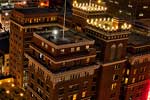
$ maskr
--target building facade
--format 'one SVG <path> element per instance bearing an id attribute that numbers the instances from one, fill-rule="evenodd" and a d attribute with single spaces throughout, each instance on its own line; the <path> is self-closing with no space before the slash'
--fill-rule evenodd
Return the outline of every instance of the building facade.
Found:
<path id="1" fill-rule="evenodd" d="M 128 99 L 135 100 L 148 100 L 149 96 L 149 89 L 150 85 L 149 81 L 150 73 L 149 75 L 150 69 L 149 71 L 150 61 L 150 57 L 149 53 L 150 49 L 150 37 L 147 35 L 146 26 L 142 25 L 142 27 L 139 27 L 139 24 L 138 24 L 134 26 L 133 32 L 129 37 L 127 49 L 128 56 L 127 56 L 128 58 L 126 66 L 126 76 L 125 78 L 126 82 L 125 82 L 123 90 L 124 90 L 124 93 L 121 94 L 124 94 L 124 100 L 130 100 Z M 145 32 L 143 31 L 144 29 L 145 31 Z M 145 24 L 144 22 L 143 24 Z"/>
<path id="2" fill-rule="evenodd" d="M 42 30 L 46 31 L 48 28 L 50 24 L 49 23 L 55 22 L 57 19 L 57 12 L 55 12 L 55 10 L 40 8 L 31 8 L 33 9 L 28 8 L 26 9 L 14 9 L 12 12 L 11 19 L 10 30 L 10 63 L 11 67 L 10 67 L 12 71 L 12 75 L 15 77 L 16 81 L 15 81 L 17 86 L 23 87 L 23 78 L 26 72 L 25 70 L 24 72 L 24 65 L 26 68 L 27 61 L 25 60 L 28 60 L 24 58 L 24 51 L 28 50 L 27 48 L 29 47 L 30 41 L 30 40 L 32 37 L 33 32 L 42 31 Z M 38 13 L 37 11 L 38 9 Z M 53 12 L 55 13 L 52 13 Z"/>
<path id="3" fill-rule="evenodd" d="M 30 71 L 28 75 L 29 79 L 28 84 L 28 90 L 30 94 L 31 99 L 37 98 L 39 100 L 89 100 L 95 96 L 96 89 L 95 88 L 96 84 L 93 80 L 95 76 L 95 72 L 97 68 L 98 70 L 99 65 L 95 63 L 96 52 L 94 48 L 93 49 L 94 41 L 74 31 L 66 29 L 65 32 L 65 36 L 63 39 L 62 34 L 63 34 L 61 30 L 63 28 L 60 28 L 60 30 L 57 34 L 55 29 L 50 32 L 44 33 L 38 33 L 40 34 L 34 33 L 33 36 L 32 43 L 30 46 L 30 52 L 26 52 L 25 56 L 29 59 L 29 64 L 28 66 Z M 54 26 L 54 29 L 58 27 L 59 26 Z"/>
<path id="4" fill-rule="evenodd" d="M 150 12 L 150 1 L 148 0 L 137 0 L 139 1 L 133 0 L 126 0 L 126 2 L 125 2 L 122 0 L 103 0 L 105 1 L 108 8 L 108 12 L 116 16 L 121 17 L 119 16 L 129 19 L 149 18 L 150 16 L 148 12 Z"/>

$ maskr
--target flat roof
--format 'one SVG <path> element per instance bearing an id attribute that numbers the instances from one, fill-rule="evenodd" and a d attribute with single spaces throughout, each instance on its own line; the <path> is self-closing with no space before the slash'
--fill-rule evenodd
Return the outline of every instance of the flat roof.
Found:
<path id="1" fill-rule="evenodd" d="M 60 27 L 56 26 L 56 27 L 51 28 L 52 30 L 47 32 L 41 33 L 43 32 L 39 33 L 36 33 L 41 36 L 45 39 L 55 44 L 56 45 L 60 45 L 67 44 L 76 43 L 90 41 L 94 41 L 86 36 L 82 35 L 82 33 L 77 32 L 73 30 L 65 30 L 64 35 L 64 39 L 63 36 L 63 29 Z"/>
<path id="2" fill-rule="evenodd" d="M 150 45 L 150 37 L 141 35 L 139 34 L 133 33 L 129 35 L 129 37 L 128 44 L 136 46 L 139 46 Z"/>
<path id="3" fill-rule="evenodd" d="M 53 12 L 57 12 L 57 10 L 56 9 L 48 8 L 16 8 L 15 10 L 21 13 L 26 14 L 45 14 Z"/>
<path id="4" fill-rule="evenodd" d="M 138 19 L 137 21 L 136 19 L 134 23 L 133 23 L 135 26 L 136 27 L 142 28 L 150 30 L 150 19 Z"/>

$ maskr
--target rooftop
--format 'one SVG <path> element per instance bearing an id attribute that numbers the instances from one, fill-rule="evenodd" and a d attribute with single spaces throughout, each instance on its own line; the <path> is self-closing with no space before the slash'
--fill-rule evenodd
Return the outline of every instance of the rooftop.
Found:
<path id="1" fill-rule="evenodd" d="M 141 28 L 145 29 L 150 30 L 150 19 L 138 19 L 140 20 L 135 20 L 134 25 Z"/>
<path id="2" fill-rule="evenodd" d="M 36 33 L 41 36 L 47 40 L 55 44 L 56 45 L 61 45 L 66 44 L 77 43 L 81 42 L 92 41 L 92 40 L 85 36 L 84 36 L 77 32 L 73 30 L 71 30 L 65 29 L 64 34 L 64 39 L 63 36 L 63 31 L 61 27 L 55 26 L 57 27 L 52 27 L 51 29 L 53 30 L 49 31 L 42 33 L 43 32 L 39 33 Z"/>
<path id="3" fill-rule="evenodd" d="M 44 8 L 16 8 L 15 10 L 21 13 L 26 14 L 45 14 L 53 12 L 57 12 L 56 9 Z"/>
<path id="4" fill-rule="evenodd" d="M 105 11 L 107 10 L 107 7 L 98 5 L 93 3 L 79 3 L 75 2 L 74 4 L 73 2 L 73 7 L 84 11 L 92 12 Z"/>
<path id="5" fill-rule="evenodd" d="M 133 33 L 129 35 L 128 45 L 129 44 L 135 46 L 139 46 L 150 45 L 150 37 L 141 35 L 139 34 Z"/>
<path id="6" fill-rule="evenodd" d="M 114 33 L 120 31 L 129 30 L 131 27 L 131 25 L 125 22 L 121 22 L 121 23 L 117 20 L 113 18 L 107 17 L 109 18 L 97 18 L 87 19 L 87 24 L 88 22 L 89 26 L 96 27 L 94 28 L 99 29 L 107 32 L 108 33 L 112 33 L 113 32 Z"/>

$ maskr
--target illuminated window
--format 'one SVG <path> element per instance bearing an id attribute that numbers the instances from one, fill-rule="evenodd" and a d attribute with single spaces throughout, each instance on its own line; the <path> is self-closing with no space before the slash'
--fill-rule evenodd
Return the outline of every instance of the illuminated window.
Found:
<path id="1" fill-rule="evenodd" d="M 86 91 L 83 91 L 82 93 L 82 97 L 83 99 L 86 95 Z"/>
<path id="2" fill-rule="evenodd" d="M 80 51 L 80 47 L 78 47 L 77 46 L 76 51 Z"/>
<path id="3" fill-rule="evenodd" d="M 86 45 L 86 49 L 89 49 L 89 45 Z"/>
<path id="4" fill-rule="evenodd" d="M 115 69 L 114 67 L 115 70 L 120 69 L 120 65 L 119 64 L 115 65 Z"/>
<path id="5" fill-rule="evenodd" d="M 43 54 L 41 52 L 39 56 L 41 58 L 43 58 Z"/>
<path id="6" fill-rule="evenodd" d="M 61 53 L 64 53 L 65 49 L 61 49 Z"/>
<path id="7" fill-rule="evenodd" d="M 125 67 L 122 72 L 122 74 L 124 74 L 126 70 Z"/>
<path id="8" fill-rule="evenodd" d="M 127 69 L 127 75 L 129 75 L 130 71 L 131 70 Z"/>
<path id="9" fill-rule="evenodd" d="M 56 51 L 54 50 L 56 49 L 52 48 L 52 52 Z"/>
<path id="10" fill-rule="evenodd" d="M 41 45 L 44 46 L 44 42 L 42 42 Z"/>
<path id="11" fill-rule="evenodd" d="M 144 9 L 148 8 L 148 6 L 143 6 Z"/>
<path id="12" fill-rule="evenodd" d="M 117 84 L 118 83 L 113 83 L 111 87 L 111 90 L 114 90 L 116 88 Z"/>
<path id="13" fill-rule="evenodd" d="M 137 72 L 137 69 L 134 69 L 133 75 L 134 73 L 134 76 Z"/>
<path id="14" fill-rule="evenodd" d="M 86 63 L 89 63 L 90 62 L 90 58 L 87 58 L 86 61 Z"/>
<path id="15" fill-rule="evenodd" d="M 114 74 L 113 76 L 113 80 L 117 80 L 119 77 L 119 76 Z"/>
<path id="16" fill-rule="evenodd" d="M 71 52 L 74 52 L 75 50 L 75 48 L 71 48 Z"/>
<path id="17" fill-rule="evenodd" d="M 132 83 L 135 83 L 135 78 L 133 78 L 132 81 Z"/>
<path id="18" fill-rule="evenodd" d="M 145 15 L 142 13 L 140 13 L 139 16 L 141 16 L 141 17 Z"/>
<path id="19" fill-rule="evenodd" d="M 55 21 L 56 19 L 56 17 L 51 17 L 51 21 Z"/>
<path id="20" fill-rule="evenodd" d="M 123 83 L 127 84 L 128 82 L 128 78 L 125 78 L 125 82 Z"/>
<path id="21" fill-rule="evenodd" d="M 73 98 L 72 100 L 77 100 L 77 94 L 75 94 L 74 93 Z"/>
<path id="22" fill-rule="evenodd" d="M 48 45 L 46 43 L 45 46 L 46 50 L 48 47 Z"/>

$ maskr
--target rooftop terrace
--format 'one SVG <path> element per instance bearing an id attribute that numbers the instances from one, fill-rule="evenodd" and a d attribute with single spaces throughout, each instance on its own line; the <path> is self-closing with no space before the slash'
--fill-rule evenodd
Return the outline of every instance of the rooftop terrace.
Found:
<path id="1" fill-rule="evenodd" d="M 44 32 L 36 33 L 41 36 L 47 40 L 55 44 L 55 45 L 59 45 L 68 44 L 77 43 L 84 42 L 93 41 L 93 40 L 83 35 L 82 35 L 79 33 L 73 30 L 70 30 L 66 28 L 64 32 L 64 38 L 63 35 L 63 29 L 59 26 L 54 26 L 56 27 L 52 26 L 54 27 L 50 28 L 51 30 L 46 32 L 46 31 L 43 33 Z"/>

